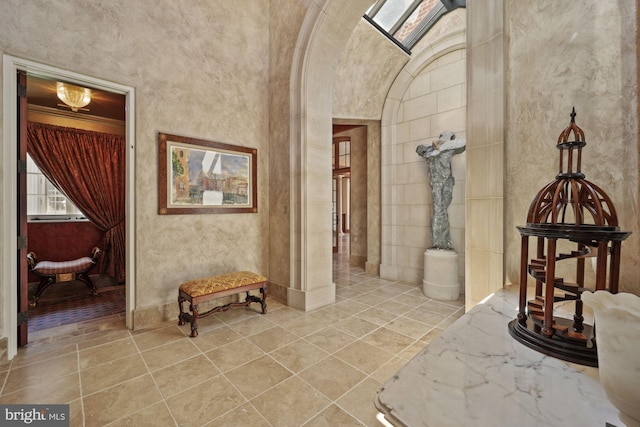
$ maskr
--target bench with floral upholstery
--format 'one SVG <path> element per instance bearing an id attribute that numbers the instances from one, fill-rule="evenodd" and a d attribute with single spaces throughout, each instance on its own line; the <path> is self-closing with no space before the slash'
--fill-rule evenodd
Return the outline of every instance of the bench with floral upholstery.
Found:
<path id="1" fill-rule="evenodd" d="M 35 307 L 43 291 L 55 283 L 78 280 L 84 283 L 91 291 L 93 295 L 97 295 L 97 290 L 88 274 L 97 264 L 97 259 L 103 251 L 97 247 L 94 247 L 90 256 L 68 261 L 38 261 L 36 254 L 33 252 L 28 252 L 27 257 L 30 271 L 42 278 L 30 304 L 31 307 Z"/>
<path id="2" fill-rule="evenodd" d="M 262 314 L 266 314 L 267 280 L 264 276 L 248 271 L 240 271 L 193 280 L 180 285 L 178 295 L 179 311 L 179 325 L 183 325 L 187 322 L 191 322 L 191 337 L 198 337 L 197 319 L 205 317 L 213 313 L 228 310 L 232 308 L 247 306 L 254 302 L 261 303 Z M 199 304 L 210 300 L 238 294 L 246 291 L 246 297 L 244 301 L 229 303 L 225 305 L 217 306 L 203 313 L 199 313 Z M 183 310 L 184 301 L 189 301 L 191 314 Z M 259 290 L 261 297 L 249 294 L 250 290 Z"/>

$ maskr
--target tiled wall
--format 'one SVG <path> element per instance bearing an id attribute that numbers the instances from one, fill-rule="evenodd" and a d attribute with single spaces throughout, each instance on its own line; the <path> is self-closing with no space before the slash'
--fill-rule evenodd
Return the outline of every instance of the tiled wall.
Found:
<path id="1" fill-rule="evenodd" d="M 414 283 L 421 284 L 424 276 L 424 251 L 431 246 L 430 235 L 430 220 L 432 213 L 432 204 L 427 161 L 416 153 L 416 147 L 421 144 L 430 144 L 444 131 L 454 131 L 457 137 L 464 138 L 466 126 L 466 49 L 457 49 L 436 58 L 430 58 L 428 65 L 417 74 L 409 84 L 399 103 L 394 125 L 395 133 L 391 139 L 383 142 L 388 155 L 383 161 L 383 210 L 388 214 L 383 216 L 382 238 L 384 263 L 381 267 L 381 275 Z M 450 222 L 453 248 L 458 252 L 461 291 L 464 292 L 464 283 L 466 154 L 455 155 L 452 161 L 452 170 L 455 181 L 453 199 L 448 211 Z"/>

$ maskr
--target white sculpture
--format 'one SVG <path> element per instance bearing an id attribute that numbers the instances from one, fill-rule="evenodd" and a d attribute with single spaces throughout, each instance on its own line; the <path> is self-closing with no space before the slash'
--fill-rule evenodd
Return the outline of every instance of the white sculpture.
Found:
<path id="1" fill-rule="evenodd" d="M 422 144 L 417 147 L 416 152 L 427 160 L 429 167 L 430 183 L 432 190 L 432 197 L 434 209 L 434 213 L 431 219 L 431 240 L 433 248 L 452 250 L 451 243 L 450 226 L 447 210 L 452 200 L 453 188 L 455 181 L 451 169 L 451 160 L 454 154 L 458 154 L 464 151 L 466 142 L 463 138 L 456 138 L 453 131 L 446 131 L 441 133 L 438 139 L 431 144 Z"/>
<path id="2" fill-rule="evenodd" d="M 603 290 L 594 293 L 584 292 L 581 297 L 582 301 L 587 305 L 593 308 L 595 321 L 599 374 L 600 381 L 610 401 L 620 412 L 620 419 L 629 427 L 640 427 L 640 394 L 638 390 L 640 383 L 640 297 L 629 293 L 621 293 L 613 294 Z"/>

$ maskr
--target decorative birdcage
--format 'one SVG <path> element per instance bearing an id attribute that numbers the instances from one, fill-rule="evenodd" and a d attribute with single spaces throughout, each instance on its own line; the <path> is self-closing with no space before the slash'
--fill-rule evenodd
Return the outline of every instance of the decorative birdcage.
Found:
<path id="1" fill-rule="evenodd" d="M 584 323 L 581 295 L 584 291 L 607 290 L 612 293 L 618 293 L 621 247 L 621 243 L 632 233 L 619 230 L 617 214 L 609 196 L 598 186 L 587 180 L 581 169 L 582 151 L 586 144 L 583 131 L 575 123 L 576 109 L 572 109 L 570 125 L 559 135 L 557 146 L 559 153 L 559 171 L 554 181 L 547 184 L 536 194 L 529 208 L 526 226 L 517 227 L 521 235 L 521 263 L 519 293 L 519 311 L 516 319 L 509 323 L 509 331 L 514 338 L 524 344 L 545 354 L 565 360 L 590 366 L 597 366 L 597 355 L 593 327 Z M 554 306 L 565 301 L 575 301 L 573 320 L 554 315 Z M 556 263 L 564 263 L 575 269 L 575 284 L 556 276 Z M 585 284 L 585 260 L 594 258 L 595 283 Z M 559 253 L 558 241 L 567 241 L 573 249 L 566 253 Z M 528 299 L 528 282 L 530 276 L 535 280 L 534 298 Z M 536 238 L 535 256 L 529 257 L 529 237 Z"/>

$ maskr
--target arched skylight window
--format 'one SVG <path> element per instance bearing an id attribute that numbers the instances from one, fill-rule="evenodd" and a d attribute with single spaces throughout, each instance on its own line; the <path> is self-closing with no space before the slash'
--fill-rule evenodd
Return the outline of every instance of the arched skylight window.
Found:
<path id="1" fill-rule="evenodd" d="M 466 0 L 379 0 L 365 13 L 364 18 L 409 54 L 415 45 L 443 15 L 457 8 L 466 7 Z"/>

